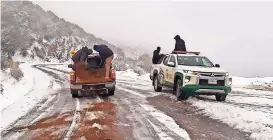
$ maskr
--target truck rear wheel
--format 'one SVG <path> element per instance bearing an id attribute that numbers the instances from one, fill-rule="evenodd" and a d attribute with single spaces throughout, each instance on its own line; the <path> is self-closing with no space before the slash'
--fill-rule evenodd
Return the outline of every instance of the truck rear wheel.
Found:
<path id="1" fill-rule="evenodd" d="M 181 79 L 178 79 L 176 83 L 175 82 L 176 86 L 176 96 L 178 101 L 185 100 L 187 100 L 189 97 L 184 93 L 183 92 L 181 89 L 181 85 L 182 87 L 181 83 L 182 85 Z"/>
<path id="2" fill-rule="evenodd" d="M 160 86 L 159 85 L 158 76 L 156 75 L 153 80 L 154 85 L 153 83 L 154 86 L 154 90 L 157 92 L 161 92 L 162 91 L 162 87 Z"/>
<path id="3" fill-rule="evenodd" d="M 77 98 L 78 96 L 78 90 L 73 90 L 71 89 L 72 98 Z"/>

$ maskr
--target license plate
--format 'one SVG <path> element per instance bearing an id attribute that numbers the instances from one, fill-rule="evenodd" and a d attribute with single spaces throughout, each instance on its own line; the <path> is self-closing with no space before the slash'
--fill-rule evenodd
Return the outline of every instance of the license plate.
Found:
<path id="1" fill-rule="evenodd" d="M 208 84 L 217 84 L 217 80 L 213 79 L 209 79 L 208 82 Z"/>

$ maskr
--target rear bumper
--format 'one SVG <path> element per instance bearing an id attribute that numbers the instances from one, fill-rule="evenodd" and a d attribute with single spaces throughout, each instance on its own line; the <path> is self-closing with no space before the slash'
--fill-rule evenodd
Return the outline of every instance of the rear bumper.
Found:
<path id="1" fill-rule="evenodd" d="M 221 94 L 226 95 L 232 91 L 230 90 L 232 90 L 230 86 L 213 86 L 197 85 L 187 85 L 183 87 L 182 86 L 182 91 L 188 94 L 189 95 L 210 95 Z"/>
<path id="2" fill-rule="evenodd" d="M 70 82 L 70 88 L 74 90 L 81 90 L 85 89 L 82 87 L 86 86 L 90 86 L 90 87 L 99 85 L 103 85 L 102 88 L 98 89 L 92 89 L 95 90 L 104 90 L 108 89 L 109 90 L 113 90 L 115 89 L 116 81 L 112 81 L 114 82 L 101 83 L 91 84 L 85 84 L 79 83 L 71 84 Z M 90 90 L 92 90 L 91 88 Z"/>

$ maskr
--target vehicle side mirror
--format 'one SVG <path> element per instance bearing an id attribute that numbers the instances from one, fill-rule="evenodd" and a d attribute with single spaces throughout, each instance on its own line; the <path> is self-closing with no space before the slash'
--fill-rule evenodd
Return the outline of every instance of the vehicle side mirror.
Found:
<path id="1" fill-rule="evenodd" d="M 168 62 L 167 65 L 172 67 L 176 67 L 175 66 L 174 62 Z"/>
<path id="2" fill-rule="evenodd" d="M 219 64 L 215 64 L 215 67 L 220 68 L 220 65 Z"/>

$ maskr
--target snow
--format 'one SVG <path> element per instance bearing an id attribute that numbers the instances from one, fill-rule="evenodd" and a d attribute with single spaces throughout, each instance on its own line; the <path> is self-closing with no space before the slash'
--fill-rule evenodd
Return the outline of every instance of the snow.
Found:
<path id="1" fill-rule="evenodd" d="M 146 98 L 146 96 L 137 92 L 136 92 L 132 90 L 127 89 L 119 86 L 116 86 L 117 89 L 130 93 L 138 96 L 142 98 Z"/>
<path id="2" fill-rule="evenodd" d="M 40 101 L 47 98 L 50 94 L 54 92 L 54 91 L 62 87 L 56 83 L 53 78 L 37 69 L 33 68 L 30 63 L 21 63 L 19 66 L 22 70 L 25 76 L 18 82 L 4 72 L 1 73 L 1 83 L 4 89 L 2 95 L 0 95 L 1 109 L 1 125 L 0 123 L 1 130 L 5 128 L 19 118 L 25 114 L 31 109 Z"/>
<path id="3" fill-rule="evenodd" d="M 92 128 L 96 128 L 102 130 L 103 128 L 104 127 L 99 124 L 95 123 L 92 125 Z"/>
<path id="4" fill-rule="evenodd" d="M 151 125 L 157 134 L 159 136 L 160 140 L 174 140 L 172 138 L 165 133 L 160 130 L 160 128 L 159 128 L 150 121 L 148 119 L 148 121 Z"/>
<path id="5" fill-rule="evenodd" d="M 236 87 L 242 87 L 252 85 L 264 85 L 266 86 L 271 85 L 272 88 L 273 86 L 273 77 L 268 77 L 260 78 L 256 77 L 258 78 L 246 78 L 234 76 L 232 77 L 233 83 L 233 85 Z"/>
<path id="6" fill-rule="evenodd" d="M 150 81 L 149 75 L 151 74 L 147 73 L 143 75 L 139 75 L 136 73 L 132 71 L 134 70 L 129 69 L 125 71 L 118 71 L 116 72 L 117 78 L 117 79 L 122 80 L 137 80 Z"/>
<path id="7" fill-rule="evenodd" d="M 79 114 L 78 110 L 80 107 L 80 102 L 78 98 L 77 98 L 75 102 L 76 106 L 76 110 L 74 114 L 72 122 L 65 136 L 66 136 L 65 140 L 69 140 L 67 139 L 70 138 L 71 135 L 76 126 L 77 119 L 80 118 L 80 112 Z"/>
<path id="8" fill-rule="evenodd" d="M 69 62 L 68 64 L 64 63 L 63 63 L 59 65 L 48 65 L 45 67 L 49 68 L 53 68 L 67 72 L 71 72 L 73 70 L 70 68 L 68 68 Z"/>
<path id="9" fill-rule="evenodd" d="M 221 122 L 225 123 L 234 128 L 246 132 L 250 132 L 250 139 L 255 140 L 273 140 L 273 119 L 272 115 L 273 111 L 273 92 L 242 88 L 240 87 L 246 87 L 250 85 L 256 85 L 265 86 L 272 85 L 273 77 L 253 78 L 233 77 L 233 90 L 227 97 L 226 102 L 216 102 L 214 96 L 201 96 L 205 98 L 204 100 L 201 99 L 191 98 L 188 100 L 192 105 L 201 109 L 200 114 L 208 116 L 214 119 L 220 120 Z M 143 89 L 152 90 L 151 80 L 149 78 L 149 74 L 145 74 L 145 76 L 139 76 L 131 70 L 117 72 L 118 88 L 129 93 L 142 97 L 147 97 L 142 94 L 126 88 L 131 88 L 143 90 Z M 142 105 L 142 107 L 156 118 L 163 124 L 168 124 L 170 130 L 177 129 L 173 131 L 178 131 L 178 126 L 174 123 L 170 124 L 168 116 L 167 117 L 163 114 L 158 111 L 147 105 Z M 159 128 L 151 124 L 158 133 L 160 138 L 163 139 L 166 134 L 162 133 Z M 163 95 L 169 96 L 176 100 L 175 96 L 165 93 L 160 93 Z"/>
<path id="10" fill-rule="evenodd" d="M 141 104 L 139 105 L 143 108 L 150 114 L 160 122 L 163 124 L 169 129 L 186 140 L 190 140 L 190 138 L 187 132 L 183 129 L 179 127 L 173 119 L 162 112 L 149 105 L 145 104 Z"/>
<path id="11" fill-rule="evenodd" d="M 94 111 L 92 112 L 86 112 L 86 119 L 91 121 L 97 119 L 101 117 L 103 117 L 104 113 L 101 111 Z"/>
<path id="12" fill-rule="evenodd" d="M 242 131 L 251 133 L 250 138 L 254 140 L 273 140 L 273 119 L 272 115 L 273 109 L 273 94 L 267 91 L 263 91 L 247 90 L 253 92 L 245 92 L 245 89 L 239 90 L 241 89 L 236 89 L 236 91 L 229 94 L 225 102 L 221 102 L 202 100 L 196 99 L 194 98 L 189 100 L 192 104 L 192 105 L 202 109 L 202 113 L 212 118 L 220 120 L 224 123 L 228 124 L 229 126 L 233 127 Z M 204 98 L 215 100 L 213 97 L 204 96 Z"/>

